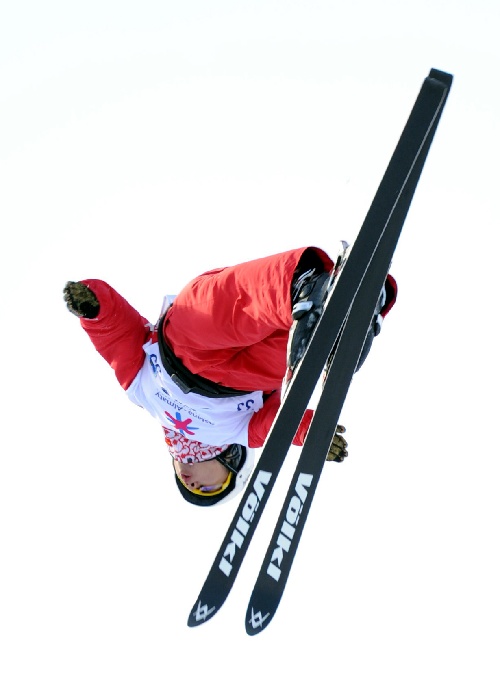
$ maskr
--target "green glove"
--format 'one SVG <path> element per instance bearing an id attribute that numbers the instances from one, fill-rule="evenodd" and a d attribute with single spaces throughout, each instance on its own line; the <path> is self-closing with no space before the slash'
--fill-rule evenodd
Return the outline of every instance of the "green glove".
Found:
<path id="1" fill-rule="evenodd" d="M 100 308 L 99 302 L 93 291 L 84 284 L 80 282 L 67 282 L 63 291 L 63 295 L 69 311 L 79 317 L 90 319 L 94 319 L 98 315 Z"/>
<path id="2" fill-rule="evenodd" d="M 345 427 L 339 424 L 337 426 L 335 434 L 330 445 L 326 460 L 329 461 L 341 462 L 348 456 L 347 447 L 347 442 L 341 434 L 346 432 Z"/>

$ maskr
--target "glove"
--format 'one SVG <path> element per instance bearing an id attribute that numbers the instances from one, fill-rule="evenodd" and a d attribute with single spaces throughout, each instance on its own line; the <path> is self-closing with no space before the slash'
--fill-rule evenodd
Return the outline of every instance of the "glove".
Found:
<path id="1" fill-rule="evenodd" d="M 98 315 L 100 308 L 99 302 L 93 291 L 84 284 L 80 282 L 67 282 L 63 291 L 63 295 L 69 311 L 80 318 L 93 319 Z"/>
<path id="2" fill-rule="evenodd" d="M 348 456 L 347 447 L 347 443 L 344 437 L 339 434 L 345 433 L 346 428 L 339 424 L 336 429 L 335 434 L 330 445 L 326 460 L 329 461 L 341 462 Z"/>

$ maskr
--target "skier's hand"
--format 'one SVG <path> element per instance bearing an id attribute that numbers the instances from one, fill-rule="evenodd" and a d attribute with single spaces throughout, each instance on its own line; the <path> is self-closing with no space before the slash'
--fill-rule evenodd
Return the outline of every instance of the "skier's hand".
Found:
<path id="1" fill-rule="evenodd" d="M 63 295 L 69 311 L 81 318 L 94 319 L 98 315 L 100 308 L 99 302 L 93 291 L 84 284 L 80 282 L 67 282 L 64 288 Z"/>
<path id="2" fill-rule="evenodd" d="M 327 461 L 341 462 L 348 456 L 347 447 L 347 442 L 344 437 L 339 434 L 345 433 L 346 429 L 341 424 L 337 425 L 335 434 L 330 445 L 329 451 L 327 455 Z"/>

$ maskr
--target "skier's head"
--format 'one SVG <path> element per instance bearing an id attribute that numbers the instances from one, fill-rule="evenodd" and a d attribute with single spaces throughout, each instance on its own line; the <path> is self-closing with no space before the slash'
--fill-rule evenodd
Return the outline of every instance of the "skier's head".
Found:
<path id="1" fill-rule="evenodd" d="M 254 451 L 239 444 L 234 444 L 227 447 L 220 453 L 202 460 L 173 459 L 176 484 L 183 498 L 189 503 L 200 506 L 212 506 L 227 501 L 240 493 L 243 489 L 253 468 L 254 458 Z"/>

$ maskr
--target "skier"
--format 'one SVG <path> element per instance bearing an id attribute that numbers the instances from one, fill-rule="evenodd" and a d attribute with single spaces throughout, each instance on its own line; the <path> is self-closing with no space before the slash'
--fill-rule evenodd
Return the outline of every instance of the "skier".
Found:
<path id="1" fill-rule="evenodd" d="M 255 448 L 262 447 L 279 408 L 281 395 L 303 354 L 329 291 L 348 254 L 348 245 L 343 241 L 334 262 L 321 248 L 304 247 L 204 273 L 193 280 L 176 296 L 166 296 L 158 323 L 153 326 L 115 290 L 102 280 L 90 279 L 65 284 L 64 296 L 68 309 L 77 316 L 96 349 L 112 367 L 120 384 L 132 402 L 145 409 L 160 422 L 173 462 L 178 489 L 186 501 L 201 506 L 211 506 L 227 500 L 242 491 L 253 469 Z M 373 338 L 379 333 L 382 321 L 396 301 L 397 289 L 394 279 L 388 275 L 357 366 L 358 370 L 370 349 Z M 326 460 L 342 461 L 347 455 L 344 426 L 338 425 Z M 302 446 L 314 411 L 307 409 L 293 440 L 293 444 Z"/>

